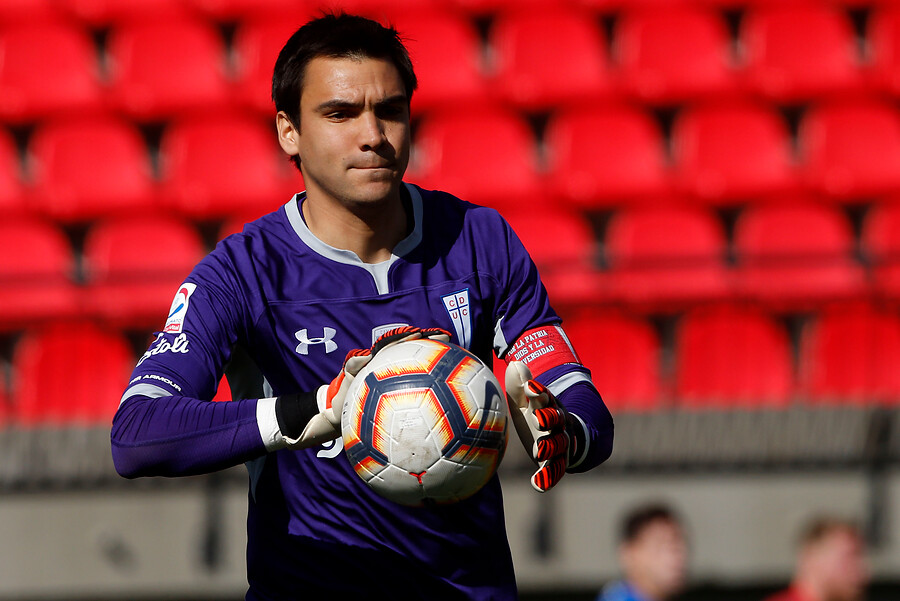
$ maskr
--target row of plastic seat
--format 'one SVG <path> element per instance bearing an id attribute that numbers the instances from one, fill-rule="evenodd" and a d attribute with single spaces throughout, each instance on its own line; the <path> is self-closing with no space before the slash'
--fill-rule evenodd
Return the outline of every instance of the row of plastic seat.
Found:
<path id="1" fill-rule="evenodd" d="M 421 121 L 414 137 L 414 160 L 406 178 L 427 187 L 448 190 L 465 199 L 503 209 L 548 208 L 560 201 L 581 210 L 595 210 L 646 202 L 658 203 L 680 194 L 717 207 L 745 203 L 809 191 L 840 202 L 875 201 L 900 195 L 900 110 L 885 102 L 865 100 L 823 105 L 809 110 L 801 120 L 798 137 L 799 153 L 795 153 L 787 122 L 773 107 L 755 104 L 722 104 L 684 110 L 676 116 L 671 137 L 672 159 L 668 158 L 666 139 L 651 113 L 632 107 L 616 105 L 565 110 L 552 115 L 538 144 L 528 122 L 519 114 L 481 107 L 436 113 Z M 56 120 L 40 125 L 28 140 L 24 167 L 12 138 L 0 129 L 0 213 L 37 212 L 61 221 L 88 220 L 163 206 L 200 220 L 264 211 L 304 188 L 301 179 L 276 144 L 272 130 L 261 120 L 242 114 L 177 121 L 164 130 L 158 153 L 151 153 L 136 124 L 111 117 Z M 152 172 L 153 157 L 158 157 L 158 175 Z"/>
<path id="2" fill-rule="evenodd" d="M 191 0 L 187 1 L 177 0 L 18 0 L 0 4 L 0 22 L 17 22 L 39 18 L 73 18 L 94 26 L 107 26 L 111 24 L 132 22 L 152 18 L 170 18 L 190 16 L 201 16 L 227 22 L 257 17 L 274 13 L 307 12 L 316 10 L 340 8 L 349 12 L 369 13 L 387 11 L 394 13 L 420 9 L 452 11 L 458 14 L 479 17 L 513 9 L 543 10 L 549 7 L 585 8 L 605 13 L 623 10 L 667 7 L 673 4 L 721 9 L 738 10 L 762 6 L 809 3 L 811 0 L 668 0 L 662 4 L 659 0 Z M 830 4 L 856 9 L 895 5 L 897 0 L 830 0 Z"/>
<path id="3" fill-rule="evenodd" d="M 900 205 L 882 206 L 868 213 L 858 244 L 848 217 L 828 205 L 798 202 L 760 206 L 744 210 L 736 220 L 731 242 L 723 224 L 711 211 L 685 206 L 623 210 L 612 215 L 600 240 L 587 220 L 572 212 L 512 213 L 507 217 L 535 260 L 554 302 L 565 308 L 620 304 L 645 312 L 666 313 L 682 311 L 700 303 L 736 298 L 757 300 L 773 310 L 792 312 L 814 309 L 833 301 L 866 298 L 900 301 Z M 78 255 L 61 229 L 49 222 L 29 219 L 6 219 L 0 228 L 0 330 L 14 330 L 61 316 L 93 315 L 121 327 L 142 329 L 158 326 L 175 288 L 207 250 L 197 230 L 186 222 L 158 214 L 98 222 L 88 230 Z M 225 223 L 220 236 L 242 229 L 242 218 Z"/>
<path id="4" fill-rule="evenodd" d="M 783 322 L 755 308 L 736 305 L 692 311 L 678 321 L 672 345 L 673 367 L 666 367 L 664 344 L 651 322 L 634 316 L 595 312 L 575 317 L 566 323 L 566 330 L 605 399 L 613 411 L 648 411 L 675 407 L 685 409 L 786 407 L 796 402 L 813 406 L 844 403 L 863 405 L 894 405 L 900 402 L 900 314 L 865 305 L 827 310 L 809 320 L 801 329 L 796 363 L 789 329 Z M 89 322 L 57 322 L 42 328 L 28 331 L 16 345 L 11 360 L 11 382 L 5 382 L 0 368 L 0 422 L 20 426 L 109 424 L 136 358 L 122 334 Z M 229 400 L 228 383 L 221 385 L 216 400 Z"/>
<path id="5" fill-rule="evenodd" d="M 871 89 L 900 95 L 900 44 L 900 7 L 873 11 L 866 31 L 865 58 L 859 53 L 853 25 L 847 13 L 826 3 L 757 7 L 745 14 L 734 45 L 725 19 L 716 11 L 686 5 L 625 12 L 618 20 L 609 43 L 594 13 L 556 6 L 499 13 L 493 20 L 484 46 L 473 20 L 443 11 L 402 10 L 388 16 L 405 35 L 422 83 L 414 105 L 419 110 L 478 100 L 498 100 L 526 110 L 545 110 L 575 102 L 621 96 L 655 104 L 670 104 L 749 94 L 791 104 Z M 280 46 L 312 12 L 298 9 L 289 18 L 251 19 L 237 26 L 231 51 L 214 23 L 197 19 L 150 19 L 114 26 L 99 49 L 87 28 L 59 21 L 0 26 L 0 120 L 17 123 L 36 121 L 49 114 L 113 107 L 136 119 L 154 121 L 236 104 L 271 113 L 271 72 Z"/>

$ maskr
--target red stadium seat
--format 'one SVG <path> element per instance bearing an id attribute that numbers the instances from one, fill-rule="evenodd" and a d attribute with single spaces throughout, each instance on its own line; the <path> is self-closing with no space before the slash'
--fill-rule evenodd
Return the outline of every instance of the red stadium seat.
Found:
<path id="1" fill-rule="evenodd" d="M 146 216 L 105 222 L 94 226 L 87 234 L 84 247 L 85 270 L 87 275 L 87 308 L 93 314 L 116 326 L 138 329 L 161 328 L 166 316 L 166 311 L 179 285 L 203 256 L 204 249 L 198 233 L 187 224 L 170 218 Z"/>
<path id="2" fill-rule="evenodd" d="M 538 211 L 510 211 L 504 215 L 526 248 L 539 269 L 542 280 L 555 306 L 558 310 L 562 307 L 597 300 L 599 280 L 594 264 L 597 246 L 593 231 L 589 223 L 579 214 L 563 210 L 553 210 L 549 208 Z"/>
<path id="3" fill-rule="evenodd" d="M 233 45 L 238 97 L 245 106 L 269 115 L 275 115 L 274 103 L 271 97 L 273 69 L 280 50 L 295 31 L 309 18 L 313 16 L 313 11 L 308 12 L 292 9 L 290 13 L 291 18 L 285 18 L 283 14 L 264 18 L 248 19 L 238 24 L 234 37 Z"/>
<path id="4" fill-rule="evenodd" d="M 870 74 L 873 84 L 878 88 L 896 96 L 900 94 L 900 6 L 889 6 L 872 12 L 869 18 L 867 29 L 867 38 L 871 52 L 871 65 Z"/>
<path id="5" fill-rule="evenodd" d="M 75 268 L 73 253 L 69 242 L 61 230 L 49 223 L 27 218 L 10 218 L 0 220 L 0 287 L 0 330 L 15 330 L 58 317 L 70 317 L 78 313 L 79 308 L 77 291 L 72 279 Z"/>
<path id="6" fill-rule="evenodd" d="M 471 106 L 484 102 L 489 96 L 487 82 L 483 72 L 481 43 L 477 32 L 472 22 L 451 13 L 414 11 L 400 14 L 390 20 L 399 31 L 408 49 L 415 68 L 419 86 L 413 97 L 413 113 L 467 104 Z"/>
<path id="7" fill-rule="evenodd" d="M 498 208 L 528 209 L 544 202 L 542 182 L 537 170 L 535 141 L 527 123 L 515 114 L 498 110 L 457 111 L 431 114 L 423 120 L 414 139 L 416 160 L 410 171 L 409 181 L 421 184 L 426 188 L 445 190 L 465 200 Z"/>
<path id="8" fill-rule="evenodd" d="M 95 46 L 88 32 L 74 26 L 58 23 L 47 23 L 39 25 L 30 23 L 0 28 L 0 120 L 19 123 L 36 121 L 51 116 L 55 117 L 95 110 L 103 106 Z"/>
<path id="9" fill-rule="evenodd" d="M 175 19 L 186 17 L 190 15 L 190 10 L 187 4 L 182 0 L 55 0 L 59 7 L 70 15 L 95 27 L 104 27 L 114 24 L 152 20 Z"/>
<path id="10" fill-rule="evenodd" d="M 230 97 L 229 86 L 225 76 L 225 45 L 218 32 L 210 23 L 190 20 L 174 20 L 162 22 L 152 21 L 124 24 L 113 29 L 109 35 L 107 48 L 111 65 L 112 97 L 118 107 L 134 118 L 149 121 L 165 120 L 188 113 L 198 113 L 221 109 Z"/>
<path id="11" fill-rule="evenodd" d="M 869 211 L 865 217 L 861 237 L 862 252 L 869 262 L 874 288 L 877 293 L 893 301 L 900 300 L 900 205 L 881 205 Z"/>
<path id="12" fill-rule="evenodd" d="M 536 111 L 545 110 L 572 103 L 589 103 L 610 93 L 612 89 L 610 66 L 602 31 L 591 15 L 580 11 L 548 8 L 544 10 L 521 10 L 500 14 L 494 21 L 489 34 L 489 45 L 494 53 L 497 91 L 509 102 L 522 109 Z"/>
<path id="13" fill-rule="evenodd" d="M 675 393 L 681 406 L 687 408 L 747 408 L 782 407 L 789 403 L 794 390 L 790 340 L 786 328 L 767 315 L 754 310 L 734 308 L 719 308 L 708 310 L 696 310 L 685 316 L 679 324 L 675 344 L 676 378 Z"/>
<path id="14" fill-rule="evenodd" d="M 278 14 L 284 19 L 291 22 L 298 13 L 307 13 L 312 16 L 313 9 L 322 3 L 309 0 L 189 0 L 188 4 L 208 16 L 223 22 L 241 22 L 264 15 L 271 16 Z M 302 25 L 300 21 L 295 29 Z"/>
<path id="15" fill-rule="evenodd" d="M 816 107 L 806 114 L 800 126 L 799 139 L 806 179 L 814 189 L 840 201 L 867 200 L 871 197 L 900 191 L 900 112 L 891 104 L 873 101 L 832 104 Z"/>
<path id="16" fill-rule="evenodd" d="M 668 190 L 664 137 L 661 130 L 650 114 L 637 108 L 619 106 L 615 107 L 570 109 L 554 113 L 548 122 L 544 138 L 548 161 L 549 184 L 554 195 L 582 209 L 592 209 L 613 206 L 641 199 L 657 197 Z"/>
<path id="17" fill-rule="evenodd" d="M 155 188 L 151 176 L 150 157 L 140 131 L 130 123 L 108 118 L 90 118 L 77 120 L 53 121 L 40 126 L 31 137 L 29 148 L 37 203 L 40 210 L 55 219 L 67 221 L 89 220 L 122 213 L 147 212 L 154 209 L 156 201 Z"/>
<path id="18" fill-rule="evenodd" d="M 883 311 L 864 306 L 854 306 L 827 311 L 809 323 L 802 333 L 800 345 L 800 378 L 802 391 L 812 404 L 841 402 L 859 404 L 881 403 L 895 405 L 900 401 L 900 370 L 896 369 L 900 361 L 900 319 L 894 311 Z"/>
<path id="19" fill-rule="evenodd" d="M 263 122 L 239 116 L 231 117 L 218 116 L 181 121 L 172 125 L 164 132 L 160 146 L 163 193 L 177 210 L 191 217 L 200 219 L 221 218 L 255 212 L 259 215 L 274 210 L 289 199 L 290 194 L 299 191 L 293 189 L 294 180 L 289 179 L 287 158 L 278 147 L 274 133 Z"/>
<path id="20" fill-rule="evenodd" d="M 747 209 L 740 215 L 735 225 L 734 242 L 740 291 L 748 297 L 788 309 L 819 306 L 823 302 L 858 298 L 867 292 L 863 268 L 854 259 L 854 237 L 850 223 L 838 210 L 819 204 L 798 202 L 770 205 L 757 205 Z"/>
<path id="21" fill-rule="evenodd" d="M 786 122 L 776 110 L 753 104 L 719 104 L 687 109 L 679 114 L 673 126 L 673 152 L 678 181 L 683 190 L 706 202 L 719 205 L 731 204 L 790 191 L 797 185 L 792 157 L 790 133 Z"/>
<path id="22" fill-rule="evenodd" d="M 22 183 L 19 159 L 14 140 L 5 130 L 0 129 L 0 215 L 7 215 L 21 212 L 25 210 L 25 191 Z"/>
<path id="23" fill-rule="evenodd" d="M 625 91 L 643 102 L 666 105 L 703 100 L 723 96 L 735 91 L 735 81 L 730 53 L 729 33 L 724 20 L 714 12 L 696 7 L 659 7 L 625 12 L 617 24 L 614 42 L 614 57 L 621 72 L 622 85 Z"/>
<path id="24" fill-rule="evenodd" d="M 850 18 L 838 8 L 824 5 L 800 3 L 753 9 L 747 12 L 741 24 L 740 39 L 746 54 L 746 66 L 745 79 L 752 89 L 768 97 L 784 103 L 798 103 L 830 96 L 847 94 L 861 87 L 863 79 L 855 44 L 855 35 Z"/>
<path id="25" fill-rule="evenodd" d="M 58 12 L 55 0 L 6 0 L 0 3 L 0 23 L 6 24 L 57 20 L 60 16 Z"/>
<path id="26" fill-rule="evenodd" d="M 459 9 L 468 14 L 477 17 L 499 13 L 512 10 L 533 10 L 538 12 L 560 6 L 566 7 L 569 3 L 568 0 L 450 0 L 449 4 L 454 7 Z"/>
<path id="27" fill-rule="evenodd" d="M 111 423 L 134 362 L 134 357 L 126 341 L 121 335 L 84 322 L 62 323 L 53 324 L 44 329 L 28 332 L 14 349 L 13 368 L 17 376 L 14 399 L 14 418 L 19 426 L 91 426 Z"/>
<path id="28" fill-rule="evenodd" d="M 593 381 L 610 411 L 646 411 L 658 408 L 661 388 L 660 363 L 660 344 L 657 336 L 649 322 L 631 317 L 593 313 L 578 316 L 564 324 L 565 331 L 583 364 L 591 371 Z"/>
<path id="29" fill-rule="evenodd" d="M 605 244 L 609 268 L 609 286 L 612 296 L 633 305 L 650 307 L 662 310 L 683 308 L 697 302 L 722 299 L 730 295 L 730 279 L 725 263 L 727 249 L 724 228 L 711 213 L 693 207 L 662 207 L 622 210 L 613 215 L 608 225 Z"/>

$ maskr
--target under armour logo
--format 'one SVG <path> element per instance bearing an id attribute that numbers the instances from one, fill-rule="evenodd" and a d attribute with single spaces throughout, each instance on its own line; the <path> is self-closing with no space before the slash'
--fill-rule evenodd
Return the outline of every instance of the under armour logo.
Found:
<path id="1" fill-rule="evenodd" d="M 311 338 L 308 337 L 308 330 L 304 328 L 296 332 L 295 336 L 299 342 L 295 350 L 299 354 L 304 355 L 308 354 L 310 345 L 324 344 L 326 354 L 338 349 L 338 345 L 332 340 L 336 334 L 336 329 L 329 327 L 323 327 L 323 337 Z"/>

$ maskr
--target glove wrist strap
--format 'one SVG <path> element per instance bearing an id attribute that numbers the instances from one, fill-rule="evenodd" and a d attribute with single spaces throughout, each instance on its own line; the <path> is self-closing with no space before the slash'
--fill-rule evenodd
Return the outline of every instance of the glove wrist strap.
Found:
<path id="1" fill-rule="evenodd" d="M 319 413 L 319 409 L 315 391 L 284 395 L 276 397 L 275 412 L 279 427 L 283 436 L 287 438 L 294 439 L 300 436 L 311 419 Z"/>
<path id="2" fill-rule="evenodd" d="M 567 467 L 567 471 L 570 471 L 578 466 L 587 456 L 589 448 L 589 438 L 587 435 L 587 427 L 583 420 L 577 415 L 570 412 L 567 415 L 566 430 L 570 439 L 569 455 Z"/>

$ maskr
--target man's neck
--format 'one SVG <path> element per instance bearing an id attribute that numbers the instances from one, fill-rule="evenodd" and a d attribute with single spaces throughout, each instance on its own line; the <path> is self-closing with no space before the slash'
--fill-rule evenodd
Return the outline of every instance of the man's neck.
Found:
<path id="1" fill-rule="evenodd" d="M 303 218 L 311 232 L 321 241 L 333 247 L 354 252 L 365 263 L 378 263 L 390 259 L 395 246 L 408 235 L 411 229 L 412 213 L 406 189 L 402 185 L 396 196 L 371 205 L 349 208 L 339 203 L 307 198 L 301 206 Z"/>

